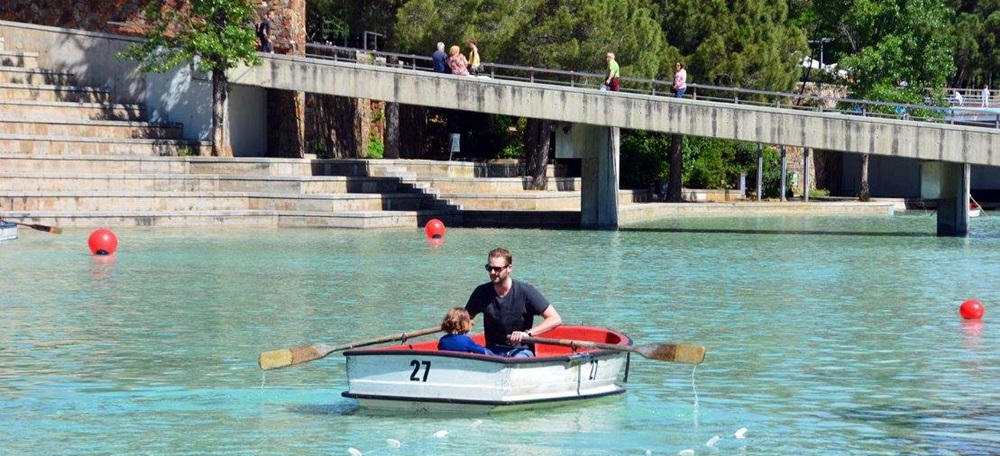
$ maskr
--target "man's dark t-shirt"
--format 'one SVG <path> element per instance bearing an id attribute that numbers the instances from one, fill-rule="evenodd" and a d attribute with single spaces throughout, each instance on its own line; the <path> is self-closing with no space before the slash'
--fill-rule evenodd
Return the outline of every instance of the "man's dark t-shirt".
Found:
<path id="1" fill-rule="evenodd" d="M 446 64 L 447 56 L 443 51 L 438 50 L 433 53 L 432 58 L 433 67 L 435 72 L 446 73 L 450 73 L 450 70 Z"/>
<path id="2" fill-rule="evenodd" d="M 514 331 L 527 331 L 533 326 L 533 316 L 540 316 L 550 305 L 546 298 L 531 285 L 513 279 L 512 287 L 505 297 L 498 297 L 491 282 L 478 286 L 472 293 L 465 307 L 472 317 L 483 313 L 483 323 L 487 348 L 497 352 L 494 348 L 512 347 L 507 339 L 508 335 Z"/>
<path id="3" fill-rule="evenodd" d="M 269 19 L 265 18 L 257 27 L 257 34 L 262 43 L 270 38 L 271 30 L 271 23 Z"/>

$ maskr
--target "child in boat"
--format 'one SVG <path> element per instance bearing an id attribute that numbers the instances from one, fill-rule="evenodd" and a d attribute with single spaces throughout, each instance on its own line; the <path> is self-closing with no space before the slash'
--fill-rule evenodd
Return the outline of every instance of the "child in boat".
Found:
<path id="1" fill-rule="evenodd" d="M 472 321 L 467 310 L 461 307 L 451 308 L 442 321 L 441 329 L 448 334 L 441 337 L 438 344 L 438 350 L 465 352 L 489 355 L 493 355 L 493 353 L 477 343 L 470 337 L 466 334 L 472 329 Z"/>

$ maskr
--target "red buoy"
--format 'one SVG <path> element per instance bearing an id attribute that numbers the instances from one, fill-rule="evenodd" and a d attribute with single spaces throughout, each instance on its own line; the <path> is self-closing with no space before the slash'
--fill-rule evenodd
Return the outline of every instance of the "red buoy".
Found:
<path id="1" fill-rule="evenodd" d="M 118 240 L 114 232 L 105 228 L 101 228 L 93 231 L 89 236 L 88 243 L 90 250 L 94 255 L 112 255 L 116 251 L 118 244 Z"/>
<path id="2" fill-rule="evenodd" d="M 440 239 L 443 240 L 446 230 L 444 223 L 438 219 L 430 219 L 426 224 L 424 228 L 426 236 L 430 240 Z"/>
<path id="3" fill-rule="evenodd" d="M 973 299 L 968 299 L 962 303 L 959 309 L 959 312 L 962 318 L 969 320 L 982 319 L 985 310 L 983 305 L 979 300 Z"/>

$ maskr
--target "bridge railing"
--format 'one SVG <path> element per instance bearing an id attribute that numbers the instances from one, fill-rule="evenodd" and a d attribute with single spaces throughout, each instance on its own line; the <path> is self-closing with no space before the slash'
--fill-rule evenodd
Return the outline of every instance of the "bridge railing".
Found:
<path id="1" fill-rule="evenodd" d="M 939 123 L 944 123 L 993 128 L 1000 128 L 1000 111 L 980 108 L 948 105 L 894 103 L 789 92 L 781 92 L 693 83 L 688 86 L 685 98 L 698 100 L 818 112 L 836 113 L 844 115 Z M 535 83 L 581 89 L 598 89 L 604 78 L 602 73 L 572 71 L 483 62 L 479 75 L 495 79 Z M 417 71 L 433 71 L 432 60 L 429 56 L 412 55 L 309 43 L 306 48 L 308 58 L 392 66 Z M 621 92 L 668 97 L 672 96 L 672 80 L 626 77 L 621 77 Z"/>

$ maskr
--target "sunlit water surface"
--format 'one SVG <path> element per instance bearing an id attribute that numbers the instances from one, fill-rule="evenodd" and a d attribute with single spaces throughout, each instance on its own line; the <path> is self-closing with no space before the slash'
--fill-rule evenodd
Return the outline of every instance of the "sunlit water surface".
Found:
<path id="1" fill-rule="evenodd" d="M 1000 315 L 1000 216 L 973 220 L 970 238 L 935 238 L 933 216 L 899 216 L 886 218 L 770 218 L 667 221 L 618 232 L 450 229 L 443 247 L 429 247 L 419 229 L 379 231 L 299 230 L 158 230 L 118 229 L 119 251 L 112 257 L 91 257 L 85 230 L 57 235 L 21 229 L 22 239 L 0 244 L 0 454 L 349 454 L 351 447 L 366 455 L 555 455 L 738 454 L 784 455 L 833 454 L 1000 455 L 1000 350 L 994 322 Z M 607 326 L 630 334 L 637 342 L 692 342 L 708 346 L 708 358 L 699 368 L 633 357 L 626 395 L 554 409 L 479 416 L 375 415 L 339 395 L 347 387 L 342 355 L 264 374 L 255 363 L 261 351 L 318 342 L 337 344 L 434 326 L 450 306 L 463 305 L 472 288 L 487 279 L 483 266 L 488 249 L 503 245 L 515 252 L 515 276 L 535 284 L 554 303 L 567 322 Z M 961 321 L 958 305 L 970 297 L 987 304 L 984 321 Z"/>

